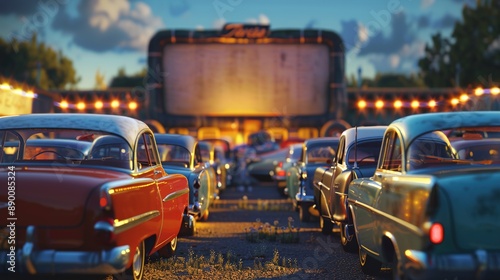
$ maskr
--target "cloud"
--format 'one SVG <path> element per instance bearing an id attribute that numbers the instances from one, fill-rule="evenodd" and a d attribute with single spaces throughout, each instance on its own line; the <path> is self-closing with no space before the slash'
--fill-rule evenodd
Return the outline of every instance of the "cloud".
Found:
<path id="1" fill-rule="evenodd" d="M 341 21 L 341 28 L 340 35 L 343 40 L 346 51 L 350 51 L 357 46 L 366 41 L 367 37 L 366 34 L 367 34 L 366 30 L 362 30 L 362 26 L 360 26 L 356 20 L 352 19 L 353 20 Z"/>
<path id="2" fill-rule="evenodd" d="M 393 14 L 389 23 L 391 26 L 389 36 L 384 35 L 384 26 L 378 22 L 372 20 L 365 25 L 363 25 L 368 31 L 364 34 L 368 35 L 367 41 L 360 49 L 359 55 L 378 54 L 391 54 L 398 51 L 405 45 L 413 41 L 416 37 L 415 31 L 411 29 L 410 25 L 406 22 L 406 14 L 402 12 L 397 14 Z"/>
<path id="3" fill-rule="evenodd" d="M 312 19 L 308 22 L 307 22 L 304 28 L 305 29 L 313 29 L 316 24 L 317 24 L 317 20 L 316 19 Z"/>
<path id="4" fill-rule="evenodd" d="M 79 46 L 86 49 L 98 52 L 113 51 L 142 51 L 146 50 L 150 39 L 156 32 L 164 26 L 161 18 L 154 16 L 149 6 L 142 2 L 137 2 L 132 5 L 126 0 L 110 0 L 106 1 L 94 0 L 88 1 L 81 1 L 78 7 L 78 14 L 77 18 L 69 16 L 66 11 L 58 13 L 53 23 L 53 28 L 61 31 L 72 36 L 74 43 Z"/>
<path id="5" fill-rule="evenodd" d="M 186 13 L 190 8 L 190 6 L 187 0 L 171 0 L 170 4 L 169 5 L 169 9 L 170 15 L 174 17 L 178 17 Z"/>
<path id="6" fill-rule="evenodd" d="M 270 21 L 266 14 L 259 14 L 258 18 L 257 19 L 253 18 L 250 18 L 246 20 L 247 23 L 256 24 L 269 25 L 270 23 Z"/>
<path id="7" fill-rule="evenodd" d="M 435 4 L 435 0 L 421 0 L 421 7 L 424 9 L 426 9 L 430 7 Z"/>
<path id="8" fill-rule="evenodd" d="M 419 28 L 426 28 L 430 26 L 431 22 L 430 17 L 426 15 L 423 15 L 417 18 L 417 24 Z"/>
<path id="9" fill-rule="evenodd" d="M 222 28 L 226 22 L 223 18 L 216 18 L 218 19 L 214 20 L 213 24 L 212 24 L 214 29 L 221 30 Z"/>
<path id="10" fill-rule="evenodd" d="M 401 49 L 394 53 L 390 54 L 373 54 L 368 56 L 367 58 L 373 65 L 376 71 L 385 73 L 390 72 L 397 72 L 409 74 L 409 73 L 413 73 L 418 71 L 418 60 L 424 56 L 425 48 L 425 42 L 420 41 L 416 41 L 409 44 L 405 44 Z"/>
<path id="11" fill-rule="evenodd" d="M 0 15 L 11 15 L 9 14 L 20 16 L 28 16 L 33 14 L 38 10 L 40 5 L 33 5 L 33 1 L 31 0 L 16 0 L 14 1 L 2 1 L 2 7 L 0 10 Z"/>
<path id="12" fill-rule="evenodd" d="M 445 14 L 442 18 L 438 19 L 434 22 L 433 27 L 438 28 L 452 28 L 459 19 L 454 16 L 453 16 L 450 14 Z"/>

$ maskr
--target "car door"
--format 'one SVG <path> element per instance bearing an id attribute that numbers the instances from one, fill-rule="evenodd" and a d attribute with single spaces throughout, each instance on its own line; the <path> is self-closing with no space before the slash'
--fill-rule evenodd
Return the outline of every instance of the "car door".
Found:
<path id="1" fill-rule="evenodd" d="M 176 199 L 168 199 L 170 195 L 180 188 L 173 181 L 168 179 L 160 161 L 153 135 L 149 133 L 142 133 L 138 142 L 138 147 L 137 158 L 141 165 L 139 172 L 155 180 L 157 193 L 152 194 L 152 202 L 161 213 L 159 224 L 159 232 L 158 243 L 168 239 L 177 234 L 172 225 L 176 224 L 177 217 L 172 213 L 176 212 Z"/>
<path id="2" fill-rule="evenodd" d="M 337 149 L 337 154 L 334 162 L 332 168 L 333 173 L 331 179 L 330 185 L 330 190 L 327 196 L 328 203 L 330 210 L 330 214 L 333 215 L 336 211 L 335 207 L 341 203 L 340 200 L 343 196 L 339 192 L 339 183 L 336 179 L 346 168 L 345 163 L 346 141 L 345 136 L 342 136 L 340 140 L 339 145 Z"/>
<path id="3" fill-rule="evenodd" d="M 388 207 L 387 203 L 390 203 L 393 191 L 388 183 L 394 182 L 394 178 L 401 176 L 402 168 L 402 148 L 401 139 L 395 130 L 386 133 L 383 145 L 382 159 L 372 181 L 365 185 L 367 194 L 370 199 L 368 202 L 372 209 L 378 210 L 387 209 Z M 360 231 L 360 235 L 363 241 L 362 243 L 368 248 L 376 252 L 380 252 L 380 238 L 385 230 L 384 226 L 386 217 L 374 211 L 367 211 L 366 215 L 363 214 L 365 227 Z"/>

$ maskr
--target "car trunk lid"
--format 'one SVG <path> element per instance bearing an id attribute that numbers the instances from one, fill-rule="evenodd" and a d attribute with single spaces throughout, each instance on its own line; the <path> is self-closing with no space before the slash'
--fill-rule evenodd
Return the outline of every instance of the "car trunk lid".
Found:
<path id="1" fill-rule="evenodd" d="M 15 180 L 15 188 L 10 189 L 14 192 L 1 192 L 0 197 L 0 204 L 5 205 L 12 201 L 15 207 L 8 211 L 2 211 L 0 216 L 4 221 L 8 218 L 16 218 L 16 226 L 26 227 L 30 225 L 46 227 L 68 227 L 80 225 L 85 217 L 85 206 L 91 192 L 104 183 L 127 175 L 124 173 L 101 169 L 67 167 L 54 165 L 49 167 L 15 167 L 15 173 L 10 173 L 4 169 L 0 175 L 0 181 L 5 182 Z M 16 177 L 10 180 L 6 177 Z"/>
<path id="2" fill-rule="evenodd" d="M 438 180 L 437 184 L 444 194 L 449 200 L 453 228 L 451 229 L 456 239 L 457 246 L 463 249 L 477 249 L 496 250 L 500 249 L 500 244 L 497 238 L 500 231 L 500 173 L 498 169 L 488 168 L 472 168 L 467 170 L 459 170 L 447 173 Z"/>

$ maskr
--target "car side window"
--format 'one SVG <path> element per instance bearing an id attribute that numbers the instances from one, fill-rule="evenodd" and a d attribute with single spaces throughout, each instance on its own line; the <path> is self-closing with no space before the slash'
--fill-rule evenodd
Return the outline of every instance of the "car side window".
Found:
<path id="1" fill-rule="evenodd" d="M 342 137 L 340 140 L 339 145 L 337 149 L 336 163 L 338 164 L 342 164 L 344 160 L 345 141 L 345 137 Z"/>
<path id="2" fill-rule="evenodd" d="M 203 161 L 202 156 L 199 146 L 200 145 L 196 145 L 194 152 L 194 166 L 201 164 Z"/>
<path id="3" fill-rule="evenodd" d="M 138 143 L 137 150 L 137 161 L 139 165 L 139 169 L 141 169 L 158 164 L 159 162 L 158 156 L 154 149 L 156 148 L 153 143 L 154 143 L 152 134 L 145 133 L 140 136 Z"/>
<path id="4" fill-rule="evenodd" d="M 20 158 L 21 148 L 21 141 L 19 137 L 13 133 L 6 131 L 2 131 L 0 134 L 0 141 L 1 139 L 0 146 L 1 150 L 0 157 L 0 163 L 11 163 Z"/>
<path id="5" fill-rule="evenodd" d="M 398 136 L 396 132 L 391 132 L 386 135 L 384 140 L 383 147 L 384 150 L 383 155 L 384 159 L 380 167 L 383 169 L 394 171 L 398 171 L 401 172 L 401 159 L 402 153 L 401 144 Z"/>

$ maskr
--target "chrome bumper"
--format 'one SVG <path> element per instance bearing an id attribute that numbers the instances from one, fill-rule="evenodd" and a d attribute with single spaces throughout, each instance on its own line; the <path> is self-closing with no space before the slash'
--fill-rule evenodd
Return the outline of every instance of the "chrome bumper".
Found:
<path id="1" fill-rule="evenodd" d="M 28 226 L 26 234 L 26 242 L 22 248 L 17 250 L 13 259 L 7 250 L 0 251 L 1 271 L 7 273 L 14 273 L 8 270 L 14 264 L 16 274 L 104 274 L 114 274 L 122 272 L 126 269 L 130 256 L 130 247 L 126 245 L 100 251 L 71 251 L 39 250 L 35 250 L 34 234 L 35 226 Z M 15 262 L 11 263 L 12 259 Z"/>
<path id="2" fill-rule="evenodd" d="M 314 203 L 314 195 L 309 195 L 301 193 L 297 193 L 295 197 L 296 200 L 298 205 L 308 203 Z"/>
<path id="3" fill-rule="evenodd" d="M 193 216 L 197 218 L 201 216 L 201 208 L 199 203 L 197 202 L 193 204 L 189 204 L 188 209 L 188 214 Z"/>
<path id="4" fill-rule="evenodd" d="M 405 265 L 405 269 L 410 279 L 463 279 L 497 279 L 500 272 L 500 252 L 488 252 L 484 250 L 477 250 L 473 253 L 467 254 L 457 254 L 435 255 L 429 254 L 421 251 L 411 250 L 406 250 L 405 254 L 407 261 Z"/>

